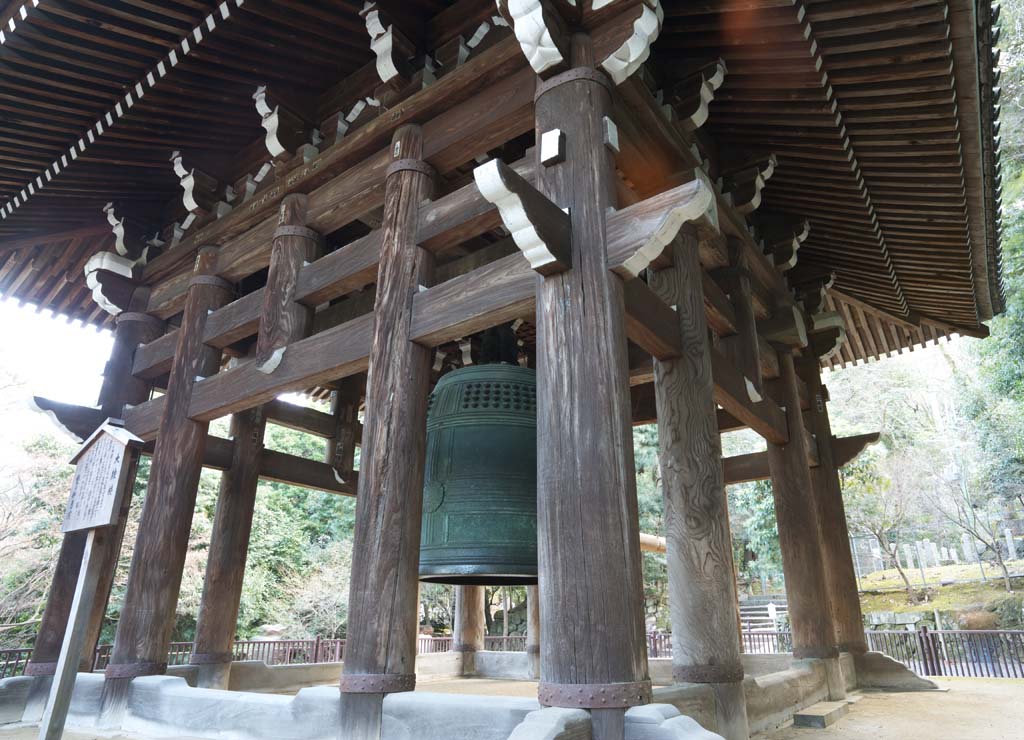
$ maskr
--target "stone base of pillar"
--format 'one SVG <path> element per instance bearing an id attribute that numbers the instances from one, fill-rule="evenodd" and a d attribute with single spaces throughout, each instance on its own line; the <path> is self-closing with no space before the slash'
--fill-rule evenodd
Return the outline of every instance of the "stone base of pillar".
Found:
<path id="1" fill-rule="evenodd" d="M 200 688 L 228 690 L 230 681 L 230 675 L 232 663 L 229 662 L 225 663 L 209 663 L 191 664 L 195 670 L 196 686 Z"/>
<path id="2" fill-rule="evenodd" d="M 53 675 L 37 675 L 32 677 L 32 684 L 29 691 L 21 721 L 27 723 L 39 723 L 42 718 L 52 685 Z"/>
<path id="3" fill-rule="evenodd" d="M 857 684 L 859 688 L 875 688 L 905 691 L 920 691 L 937 690 L 938 686 L 933 682 L 918 675 L 901 663 L 880 652 L 871 651 L 858 655 L 854 655 L 857 678 Z"/>
<path id="4" fill-rule="evenodd" d="M 477 672 L 476 665 L 476 650 L 458 650 L 456 647 L 455 652 L 459 653 L 459 675 L 463 677 L 471 677 L 475 676 Z"/>
<path id="5" fill-rule="evenodd" d="M 104 682 L 100 702 L 100 710 L 96 725 L 98 729 L 116 729 L 122 725 L 127 709 L 131 682 L 132 678 L 113 678 L 107 677 Z"/>
<path id="6" fill-rule="evenodd" d="M 721 683 L 707 684 L 713 689 L 715 698 L 716 728 L 717 733 L 727 740 L 748 740 L 750 735 L 746 705 L 746 699 L 743 681 L 729 683 Z"/>
<path id="7" fill-rule="evenodd" d="M 837 656 L 836 658 L 827 658 L 822 660 L 825 669 L 828 692 L 828 699 L 831 701 L 838 701 L 845 700 L 847 696 L 845 680 L 840 660 Z"/>

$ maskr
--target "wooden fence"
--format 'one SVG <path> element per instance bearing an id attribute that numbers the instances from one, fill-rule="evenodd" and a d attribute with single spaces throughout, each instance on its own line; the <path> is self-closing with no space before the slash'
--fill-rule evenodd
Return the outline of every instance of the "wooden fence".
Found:
<path id="1" fill-rule="evenodd" d="M 920 675 L 1007 678 L 1024 678 L 1024 631 L 1000 631 L 930 630 L 923 628 L 915 631 L 870 631 L 866 633 L 869 649 L 884 653 L 905 664 Z M 343 661 L 345 640 L 316 638 L 310 640 L 237 641 L 234 648 L 234 660 L 261 660 L 270 666 Z M 786 653 L 792 650 L 792 634 L 786 631 L 744 630 L 742 634 L 743 649 L 746 654 Z M 32 652 L 30 648 L 0 650 L 0 678 L 22 675 Z M 526 646 L 525 635 L 485 637 L 485 650 L 523 652 Z M 671 658 L 671 633 L 653 633 L 648 635 L 648 655 L 652 658 Z M 417 639 L 419 654 L 443 653 L 451 650 L 453 638 L 422 635 Z M 187 665 L 192 651 L 192 642 L 171 643 L 168 658 L 168 665 Z M 111 645 L 100 645 L 96 651 L 93 670 L 103 670 L 109 661 Z"/>

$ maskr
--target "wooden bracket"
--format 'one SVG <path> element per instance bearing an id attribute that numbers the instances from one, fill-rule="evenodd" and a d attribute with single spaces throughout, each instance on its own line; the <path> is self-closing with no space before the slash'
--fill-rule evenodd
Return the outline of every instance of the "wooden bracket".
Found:
<path id="1" fill-rule="evenodd" d="M 714 213 L 716 207 L 714 195 L 708 183 L 699 178 L 613 213 L 607 219 L 608 260 L 610 268 L 625 279 L 635 278 L 663 253 L 665 248 L 675 237 L 684 223 L 701 221 L 717 223 Z"/>
<path id="2" fill-rule="evenodd" d="M 388 84 L 407 82 L 413 74 L 407 60 L 416 53 L 415 44 L 395 26 L 393 21 L 386 12 L 382 10 L 379 3 L 371 0 L 365 3 L 359 14 L 364 18 L 367 31 L 370 37 L 370 46 L 376 57 L 376 68 L 381 81 Z"/>
<path id="3" fill-rule="evenodd" d="M 85 280 L 95 302 L 108 313 L 116 316 L 128 308 L 131 297 L 136 287 L 134 267 L 139 263 L 121 255 L 101 250 L 88 259 L 84 267 Z"/>
<path id="4" fill-rule="evenodd" d="M 826 360 L 836 355 L 841 349 L 846 340 L 846 332 L 845 327 L 834 327 L 823 331 L 812 333 L 809 338 L 809 347 L 811 352 L 816 356 L 822 360 Z"/>
<path id="5" fill-rule="evenodd" d="M 510 233 L 514 242 L 527 259 L 532 269 L 543 275 L 552 275 L 571 268 L 571 228 L 569 215 L 536 189 L 531 184 L 500 160 L 492 160 L 474 169 L 474 179 L 481 195 L 497 207 L 503 223 Z"/>
<path id="6" fill-rule="evenodd" d="M 771 255 L 776 269 L 783 272 L 793 268 L 797 264 L 799 246 L 805 241 L 809 234 L 810 226 L 809 220 L 805 219 L 796 223 L 777 223 L 771 222 L 767 225 L 763 225 L 759 220 L 757 224 L 759 233 L 763 236 L 766 253 Z"/>
<path id="7" fill-rule="evenodd" d="M 714 99 L 714 95 L 724 80 L 727 73 L 727 68 L 724 60 L 719 59 L 702 67 L 696 72 L 673 86 L 669 94 L 665 95 L 665 104 L 671 107 L 684 131 L 694 131 L 702 126 L 708 118 L 710 102 Z"/>
<path id="8" fill-rule="evenodd" d="M 640 68 L 649 57 L 651 47 L 661 31 L 664 15 L 660 0 L 632 0 L 632 2 L 619 2 L 625 9 L 605 22 L 590 30 L 594 43 L 595 58 L 599 60 L 598 65 L 616 84 L 621 84 Z M 609 2 L 601 2 L 600 7 L 609 6 Z"/>
<path id="9" fill-rule="evenodd" d="M 788 304 L 777 311 L 769 318 L 757 322 L 758 333 L 769 341 L 789 346 L 802 348 L 808 346 L 808 335 L 806 323 L 802 310 L 794 304 Z"/>
<path id="10" fill-rule="evenodd" d="M 170 158 L 175 173 L 178 177 L 183 191 L 183 204 L 188 213 L 207 212 L 215 209 L 219 200 L 220 185 L 217 179 L 195 168 L 186 169 L 183 164 L 183 158 L 180 151 L 174 151 Z"/>
<path id="11" fill-rule="evenodd" d="M 118 218 L 115 212 L 114 202 L 108 202 L 102 209 L 111 227 L 115 240 L 114 247 L 117 255 L 127 258 L 133 264 L 145 265 L 149 248 L 142 228 L 132 223 L 126 222 L 125 218 Z"/>
<path id="12" fill-rule="evenodd" d="M 763 188 L 774 172 L 777 162 L 776 155 L 772 154 L 765 158 L 722 175 L 721 190 L 724 195 L 728 196 L 734 208 L 741 214 L 749 214 L 760 206 Z"/>
<path id="13" fill-rule="evenodd" d="M 252 96 L 257 111 L 261 117 L 261 124 L 266 133 L 265 142 L 268 151 L 274 159 L 290 156 L 308 141 L 309 133 L 307 124 L 296 114 L 276 104 L 272 109 L 267 101 L 267 87 L 261 84 Z"/>
<path id="14" fill-rule="evenodd" d="M 825 293 L 835 282 L 835 272 L 828 272 L 804 281 L 800 281 L 795 284 L 794 291 L 796 298 L 803 306 L 805 313 L 812 317 L 822 311 L 825 305 Z"/>
<path id="15" fill-rule="evenodd" d="M 559 71 L 566 65 L 569 55 L 569 40 L 562 28 L 562 21 L 557 11 L 545 0 L 495 0 L 498 10 L 511 26 L 522 50 L 534 72 L 539 75 L 550 74 Z"/>

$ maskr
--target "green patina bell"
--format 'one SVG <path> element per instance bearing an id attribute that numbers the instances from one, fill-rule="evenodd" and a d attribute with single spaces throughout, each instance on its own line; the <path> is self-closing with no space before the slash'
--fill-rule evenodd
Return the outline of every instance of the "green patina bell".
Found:
<path id="1" fill-rule="evenodd" d="M 427 445 L 419 574 L 422 581 L 458 584 L 516 585 L 537 583 L 536 462 L 536 396 L 535 371 L 514 365 L 493 364 L 465 367 L 442 376 L 431 395 L 427 425 Z"/>

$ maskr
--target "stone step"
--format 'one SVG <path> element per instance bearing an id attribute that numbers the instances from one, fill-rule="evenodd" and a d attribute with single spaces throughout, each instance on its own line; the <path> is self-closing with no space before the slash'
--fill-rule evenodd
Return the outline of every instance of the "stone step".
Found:
<path id="1" fill-rule="evenodd" d="M 817 703 L 799 711 L 793 715 L 794 726 L 800 727 L 825 728 L 833 724 L 848 712 L 849 706 L 846 701 L 840 701 L 830 702 L 826 701 Z"/>

